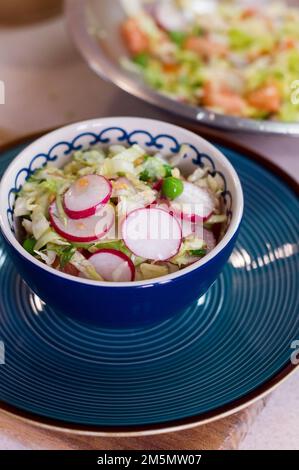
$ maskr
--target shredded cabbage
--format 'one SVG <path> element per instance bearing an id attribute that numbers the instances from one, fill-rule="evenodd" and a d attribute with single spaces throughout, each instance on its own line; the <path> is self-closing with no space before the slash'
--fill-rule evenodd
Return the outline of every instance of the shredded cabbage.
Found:
<path id="1" fill-rule="evenodd" d="M 33 173 L 16 196 L 15 207 L 15 215 L 20 218 L 26 233 L 23 246 L 28 252 L 46 264 L 62 271 L 67 270 L 71 265 L 78 270 L 81 276 L 89 279 L 103 281 L 102 277 L 88 260 L 89 254 L 93 254 L 102 249 L 118 251 L 125 254 L 134 264 L 136 273 L 135 280 L 151 279 L 175 272 L 180 268 L 196 261 L 206 254 L 207 248 L 205 241 L 199 237 L 198 227 L 197 236 L 193 235 L 183 238 L 179 253 L 168 262 L 163 263 L 137 256 L 130 251 L 122 238 L 121 225 L 124 217 L 135 209 L 147 207 L 154 203 L 158 203 L 168 196 L 163 193 L 162 182 L 166 178 L 184 179 L 178 168 L 172 164 L 176 161 L 180 162 L 191 150 L 189 146 L 182 145 L 177 155 L 170 159 L 158 152 L 150 156 L 143 148 L 135 144 L 129 148 L 119 145 L 113 145 L 104 150 L 98 148 L 76 151 L 65 166 L 60 169 L 47 165 Z M 55 201 L 58 209 L 58 216 L 67 228 L 68 217 L 65 212 L 64 203 L 64 194 L 74 182 L 83 175 L 98 174 L 110 179 L 112 190 L 110 203 L 115 209 L 117 231 L 114 226 L 101 238 L 95 241 L 75 243 L 59 235 L 51 225 L 48 207 Z M 217 174 L 212 176 L 208 167 L 196 169 L 187 179 L 194 184 L 203 185 L 214 195 L 215 203 L 213 214 L 204 225 L 209 230 L 215 224 L 224 224 L 228 219 L 223 213 L 220 196 L 223 189 L 223 180 Z M 123 278 L 123 269 L 128 269 L 125 261 L 110 274 L 115 283 Z M 221 233 L 226 229 L 222 226 Z M 167 208 L 167 199 L 164 206 Z"/>
<path id="2" fill-rule="evenodd" d="M 44 215 L 40 210 L 41 209 L 37 208 L 36 209 L 32 211 L 31 219 L 32 221 L 32 232 L 36 240 L 40 239 L 41 236 L 49 229 L 50 225 L 48 221 Z"/>
<path id="3" fill-rule="evenodd" d="M 22 221 L 22 225 L 26 231 L 30 236 L 33 234 L 32 227 L 32 221 L 24 218 Z"/>
<path id="4" fill-rule="evenodd" d="M 103 279 L 97 272 L 92 264 L 80 253 L 76 250 L 74 254 L 70 260 L 70 263 L 81 273 L 87 278 L 93 280 L 99 281 L 103 281 Z"/>
<path id="5" fill-rule="evenodd" d="M 54 262 L 56 258 L 56 253 L 55 251 L 47 250 L 45 252 L 37 251 L 39 250 L 34 250 L 35 254 L 37 254 L 41 259 L 43 261 L 49 266 L 53 265 Z"/>
<path id="6" fill-rule="evenodd" d="M 166 275 L 170 272 L 169 271 L 167 265 L 161 265 L 145 263 L 141 263 L 139 267 L 141 273 L 143 277 L 143 279 L 150 279 L 155 278 Z"/>
<path id="7" fill-rule="evenodd" d="M 49 228 L 46 232 L 44 232 L 42 236 L 38 239 L 34 248 L 35 251 L 38 251 L 45 246 L 50 243 L 58 245 L 68 245 L 70 244 L 66 241 L 56 233 L 53 229 Z"/>
<path id="8" fill-rule="evenodd" d="M 202 257 L 206 252 L 207 246 L 204 240 L 199 238 L 194 235 L 191 235 L 185 239 L 181 246 L 179 253 L 169 261 L 174 264 L 178 265 L 179 267 L 188 265 L 196 261 Z M 193 255 L 192 252 L 196 252 L 201 253 L 198 255 Z"/>
<path id="9" fill-rule="evenodd" d="M 139 177 L 142 181 L 154 181 L 165 177 L 170 176 L 172 168 L 167 164 L 160 157 L 155 156 L 153 157 L 147 157 L 143 163 L 136 168 L 136 172 Z"/>

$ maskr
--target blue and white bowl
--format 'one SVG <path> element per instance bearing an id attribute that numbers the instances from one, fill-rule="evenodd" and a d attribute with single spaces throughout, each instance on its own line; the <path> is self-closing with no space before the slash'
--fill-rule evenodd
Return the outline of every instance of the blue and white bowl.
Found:
<path id="1" fill-rule="evenodd" d="M 0 186 L 0 227 L 9 252 L 23 279 L 34 292 L 44 301 L 63 313 L 81 321 L 92 322 L 101 326 L 135 328 L 162 321 L 179 313 L 196 301 L 206 292 L 222 270 L 232 251 L 239 229 L 243 212 L 243 195 L 239 178 L 231 164 L 221 152 L 204 139 L 189 131 L 167 123 L 148 119 L 121 117 L 113 117 L 86 121 L 69 125 L 48 134 L 37 140 L 21 152 L 13 161 L 3 176 Z M 108 146 L 118 143 L 131 145 L 137 143 L 153 152 L 158 151 L 165 155 L 176 154 L 183 143 L 189 144 L 190 151 L 179 166 L 184 174 L 189 174 L 200 165 L 208 165 L 212 174 L 219 173 L 224 183 L 223 201 L 229 220 L 228 228 L 225 235 L 215 248 L 204 258 L 181 271 L 152 280 L 124 283 L 98 282 L 70 276 L 45 265 L 26 252 L 15 236 L 13 210 L 16 193 L 35 169 L 50 161 L 58 167 L 65 165 L 73 151 L 95 145 Z"/>

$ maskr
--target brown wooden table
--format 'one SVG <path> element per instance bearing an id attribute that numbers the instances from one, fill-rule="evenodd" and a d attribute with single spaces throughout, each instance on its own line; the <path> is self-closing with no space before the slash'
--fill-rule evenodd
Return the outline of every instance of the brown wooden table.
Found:
<path id="1" fill-rule="evenodd" d="M 46 450 L 231 450 L 238 449 L 239 444 L 245 436 L 250 426 L 265 404 L 265 398 L 261 400 L 242 411 L 228 417 L 212 423 L 187 430 L 150 436 L 126 437 L 96 437 L 44 429 L 3 413 L 0 413 L 0 442 L 3 448 Z"/>

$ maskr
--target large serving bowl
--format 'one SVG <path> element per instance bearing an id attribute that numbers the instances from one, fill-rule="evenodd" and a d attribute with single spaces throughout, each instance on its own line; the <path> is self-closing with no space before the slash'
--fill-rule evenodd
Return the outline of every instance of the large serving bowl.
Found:
<path id="1" fill-rule="evenodd" d="M 299 135 L 299 122 L 288 123 L 263 120 L 248 119 L 217 113 L 202 107 L 198 107 L 176 101 L 165 96 L 146 85 L 140 76 L 122 67 L 119 58 L 129 56 L 119 31 L 120 25 L 126 16 L 123 6 L 122 0 L 66 0 L 66 14 L 71 34 L 79 50 L 89 65 L 99 76 L 110 81 L 127 92 L 138 97 L 183 119 L 188 119 L 194 122 L 225 129 L 264 133 Z M 297 5 L 297 0 L 289 0 L 285 3 L 292 5 Z"/>
<path id="2" fill-rule="evenodd" d="M 21 152 L 13 161 L 3 176 L 0 186 L 0 227 L 9 252 L 19 273 L 27 284 L 41 299 L 62 312 L 76 319 L 110 327 L 138 327 L 164 320 L 177 314 L 201 297 L 215 280 L 232 252 L 242 217 L 243 209 L 243 196 L 240 181 L 233 167 L 221 152 L 201 137 L 184 129 L 159 121 L 136 118 L 114 117 L 81 122 L 67 126 L 50 133 L 37 140 Z M 190 150 L 179 167 L 184 175 L 188 175 L 201 165 L 208 165 L 212 174 L 218 173 L 224 182 L 223 202 L 229 221 L 226 233 L 215 249 L 198 262 L 178 272 L 151 280 L 126 283 L 118 283 L 91 281 L 65 274 L 45 265 L 25 251 L 17 239 L 13 211 L 16 193 L 34 170 L 49 162 L 59 167 L 65 164 L 74 150 L 97 145 L 106 146 L 121 142 L 123 145 L 136 143 L 146 147 L 149 152 L 160 152 L 164 155 L 176 154 L 183 143 L 190 144 Z"/>

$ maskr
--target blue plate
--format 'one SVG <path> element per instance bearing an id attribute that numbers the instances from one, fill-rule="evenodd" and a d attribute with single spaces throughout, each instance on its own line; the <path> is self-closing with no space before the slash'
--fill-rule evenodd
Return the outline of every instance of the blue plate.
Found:
<path id="1" fill-rule="evenodd" d="M 199 299 L 196 307 L 192 306 L 180 316 L 153 327 L 141 330 L 115 330 L 101 329 L 78 323 L 54 311 L 30 291 L 22 281 L 0 242 L 0 342 L 0 348 L 5 364 L 0 365 L 0 409 L 40 423 L 69 429 L 100 433 L 132 433 L 179 428 L 205 422 L 235 411 L 270 390 L 296 368 L 291 361 L 295 340 L 299 340 L 298 269 L 298 222 L 299 204 L 295 189 L 283 174 L 278 175 L 248 157 L 247 151 L 221 145 L 221 149 L 231 161 L 241 177 L 246 201 L 244 220 L 235 250 L 221 275 L 205 296 Z M 24 147 L 24 143 L 2 150 L 0 161 L 0 176 L 15 155 Z"/>

